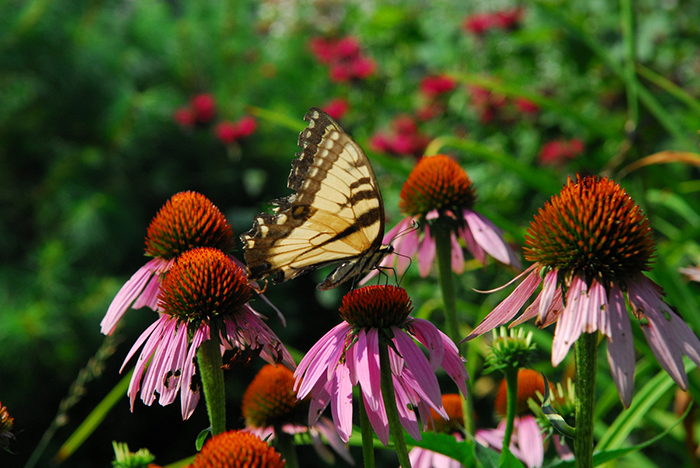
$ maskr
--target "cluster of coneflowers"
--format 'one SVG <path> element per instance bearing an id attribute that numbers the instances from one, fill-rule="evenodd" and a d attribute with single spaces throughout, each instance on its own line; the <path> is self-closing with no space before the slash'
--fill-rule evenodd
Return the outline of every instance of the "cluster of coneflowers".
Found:
<path id="1" fill-rule="evenodd" d="M 181 126 L 188 129 L 197 128 L 209 128 L 214 122 L 217 116 L 217 107 L 215 98 L 210 93 L 202 93 L 193 96 L 190 100 L 189 105 L 181 107 L 175 110 L 174 115 L 174 120 Z M 224 144 L 229 145 L 253 134 L 257 129 L 257 121 L 254 116 L 244 115 L 237 120 L 221 119 L 214 125 L 214 134 Z"/>
<path id="2" fill-rule="evenodd" d="M 446 432 L 461 440 L 475 434 L 469 399 L 468 375 L 458 343 L 461 338 L 451 277 L 464 271 L 464 250 L 484 264 L 489 256 L 512 269 L 520 269 L 519 259 L 499 228 L 474 209 L 476 194 L 471 180 L 455 160 L 441 155 L 421 158 L 401 189 L 400 210 L 407 216 L 385 235 L 385 242 L 393 240 L 396 257 L 387 257 L 381 266 L 395 266 L 396 274 L 402 274 L 415 256 L 420 276 L 426 278 L 437 261 L 444 302 L 446 333 L 427 320 L 412 317 L 413 304 L 404 288 L 388 285 L 363 286 L 346 294 L 339 309 L 341 321 L 306 352 L 298 367 L 280 340 L 248 302 L 262 291 L 247 278 L 244 265 L 230 255 L 236 244 L 231 228 L 219 210 L 204 196 L 191 192 L 176 193 L 149 225 L 145 253 L 152 258 L 120 289 L 101 325 L 103 333 L 111 334 L 128 308 L 148 307 L 154 311 L 154 322 L 134 344 L 123 365 L 140 351 L 128 393 L 132 407 L 138 394 L 146 405 L 172 403 L 179 392 L 183 420 L 191 416 L 203 390 L 214 435 L 194 460 L 193 467 L 244 466 L 240 460 L 255 460 L 246 466 L 298 466 L 294 449 L 295 435 L 307 434 L 324 459 L 332 458 L 321 442 L 325 439 L 347 462 L 353 462 L 345 446 L 353 432 L 354 400 L 358 402 L 365 462 L 373 467 L 372 432 L 386 446 L 391 438 L 402 467 L 459 466 L 459 461 L 424 449 L 406 450 L 404 431 L 419 441 L 423 431 Z M 678 314 L 664 302 L 662 289 L 646 276 L 655 248 L 647 219 L 629 195 L 614 181 L 593 176 L 572 178 L 535 216 L 526 235 L 525 259 L 534 263 L 515 279 L 522 283 L 464 339 L 468 340 L 510 322 L 512 326 L 534 317 L 541 328 L 556 323 L 552 349 L 552 365 L 560 364 L 572 346 L 576 345 L 577 367 L 576 406 L 576 462 L 591 456 L 592 410 L 598 332 L 607 338 L 608 361 L 623 405 L 631 405 L 635 360 L 630 311 L 641 327 L 657 359 L 681 388 L 688 388 L 683 354 L 700 366 L 700 341 Z M 533 345 L 529 336 L 502 333 L 494 339 L 490 368 L 504 372 L 507 398 L 500 397 L 497 412 L 505 418 L 498 429 L 476 431 L 476 441 L 520 458 L 528 467 L 541 466 L 546 439 L 534 417 L 526 414 L 541 403 L 545 382 L 527 368 Z M 259 356 L 268 362 L 244 394 L 242 411 L 247 425 L 242 431 L 225 431 L 222 355 L 234 349 L 234 359 L 249 361 Z M 461 394 L 442 395 L 436 372 L 442 367 Z M 518 319 L 512 320 L 541 284 L 541 291 Z M 571 454 L 556 436 L 553 440 L 563 459 Z M 331 420 L 322 414 L 330 406 Z M 264 441 L 274 442 L 279 454 Z"/>

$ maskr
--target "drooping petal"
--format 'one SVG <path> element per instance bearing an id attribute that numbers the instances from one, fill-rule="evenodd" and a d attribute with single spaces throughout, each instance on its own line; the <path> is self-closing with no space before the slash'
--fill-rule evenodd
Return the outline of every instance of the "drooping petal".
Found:
<path id="1" fill-rule="evenodd" d="M 453 231 L 450 233 L 451 245 L 451 266 L 453 271 L 457 274 L 462 274 L 464 270 L 464 257 L 462 249 Z"/>
<path id="2" fill-rule="evenodd" d="M 389 426 L 383 399 L 379 399 L 379 406 L 376 412 L 369 410 L 365 397 L 364 392 L 361 392 L 364 400 L 366 412 L 371 425 L 382 444 L 386 446 L 389 440 Z"/>
<path id="3" fill-rule="evenodd" d="M 149 261 L 134 274 L 120 289 L 111 303 L 105 316 L 100 324 L 102 334 L 111 335 L 114 331 L 118 322 L 129 307 L 140 295 L 153 275 L 160 269 L 165 261 L 157 258 Z"/>
<path id="4" fill-rule="evenodd" d="M 334 366 L 337 361 L 333 362 L 328 361 L 330 357 L 337 352 L 337 348 L 342 345 L 346 335 L 350 330 L 349 324 L 343 322 L 332 329 L 317 342 L 306 354 L 300 363 L 294 374 L 295 380 L 295 387 L 298 399 L 303 399 L 309 393 L 321 376 L 328 371 L 328 366 Z"/>
<path id="5" fill-rule="evenodd" d="M 463 210 L 464 218 L 476 242 L 490 255 L 502 263 L 520 268 L 520 262 L 503 238 L 502 231 L 483 215 L 474 211 L 468 210 Z"/>
<path id="6" fill-rule="evenodd" d="M 181 324 L 177 329 L 169 343 L 161 343 L 165 349 L 162 357 L 161 376 L 160 380 L 156 384 L 155 390 L 159 395 L 159 405 L 164 406 L 172 403 L 175 399 L 180 389 L 180 382 L 187 353 L 188 340 L 187 333 L 187 325 Z M 152 360 L 151 365 L 155 365 Z"/>
<path id="7" fill-rule="evenodd" d="M 153 274 L 141 293 L 133 303 L 131 307 L 134 309 L 139 309 L 143 307 L 148 307 L 154 310 L 158 310 L 158 296 L 162 282 L 162 276 L 158 273 Z"/>
<path id="8" fill-rule="evenodd" d="M 421 277 L 427 277 L 429 273 L 436 254 L 436 246 L 434 238 L 430 234 L 429 226 L 426 224 L 423 239 L 420 245 L 417 256 L 419 268 L 419 273 Z"/>
<path id="9" fill-rule="evenodd" d="M 320 380 L 316 382 L 316 384 L 310 393 L 311 400 L 309 407 L 309 426 L 314 426 L 325 409 L 331 401 L 331 391 L 335 386 L 334 379 L 330 380 Z"/>
<path id="10" fill-rule="evenodd" d="M 442 400 L 439 385 L 436 376 L 424 354 L 416 345 L 411 337 L 398 327 L 390 327 L 394 333 L 394 342 L 398 351 L 405 361 L 407 368 L 411 369 L 412 373 L 417 380 L 419 386 L 426 394 L 429 400 L 440 406 Z"/>
<path id="11" fill-rule="evenodd" d="M 313 425 L 312 430 L 316 430 L 325 438 L 327 442 L 334 450 L 338 454 L 350 465 L 355 465 L 354 460 L 347 447 L 341 440 L 335 427 L 331 421 L 325 417 L 321 417 L 317 423 Z"/>
<path id="12" fill-rule="evenodd" d="M 585 280 L 577 274 L 572 280 L 571 285 L 567 294 L 567 304 L 558 321 L 554 336 L 552 347 L 552 363 L 555 367 L 564 359 L 570 348 L 579 337 L 583 330 L 590 312 L 589 303 L 589 296 Z"/>
<path id="13" fill-rule="evenodd" d="M 352 432 L 352 385 L 350 381 L 348 369 L 344 364 L 339 364 L 334 375 L 334 387 L 331 392 L 332 397 L 331 404 L 333 419 L 342 441 L 347 442 Z"/>
<path id="14" fill-rule="evenodd" d="M 503 300 L 467 337 L 466 340 L 472 339 L 490 330 L 506 323 L 512 319 L 518 312 L 523 305 L 532 295 L 540 283 L 539 269 L 537 264 L 534 264 L 522 273 L 527 275 L 525 278 L 508 297 Z"/>
<path id="15" fill-rule="evenodd" d="M 607 341 L 607 354 L 612 376 L 623 404 L 627 409 L 631 403 L 634 383 L 635 353 L 630 320 L 623 294 L 619 287 L 616 285 L 611 289 L 607 313 L 610 321 L 610 334 Z"/>
<path id="16" fill-rule="evenodd" d="M 535 419 L 532 415 L 523 415 L 516 419 L 515 423 L 517 428 L 518 445 L 520 449 L 521 460 L 530 468 L 543 466 L 544 452 L 543 439 L 538 425 Z"/>
<path id="17" fill-rule="evenodd" d="M 687 376 L 683 365 L 682 352 L 679 347 L 678 338 L 675 334 L 670 322 L 675 314 L 661 299 L 656 284 L 640 274 L 636 281 L 628 282 L 628 298 L 637 315 L 647 319 L 646 324 L 642 324 L 642 329 L 651 348 L 660 365 L 666 370 L 673 379 L 683 390 L 687 389 L 688 383 Z"/>
<path id="18" fill-rule="evenodd" d="M 561 291 L 557 283 L 558 270 L 552 268 L 544 277 L 542 291 L 538 297 L 539 301 L 538 318 L 538 323 L 544 323 L 551 309 L 552 304 L 556 296 L 556 292 L 559 291 L 561 296 Z"/>
<path id="19" fill-rule="evenodd" d="M 192 414 L 200 398 L 201 393 L 199 385 L 193 382 L 193 378 L 196 371 L 195 360 L 197 351 L 203 342 L 210 339 L 210 326 L 206 323 L 202 323 L 193 335 L 182 372 L 183 373 L 180 392 L 181 406 L 181 412 L 183 420 L 187 420 Z"/>
<path id="20" fill-rule="evenodd" d="M 467 249 L 481 264 L 486 265 L 487 261 L 487 254 L 485 250 L 480 246 L 474 238 L 472 233 L 470 229 L 466 226 L 460 226 L 458 230 L 459 235 L 464 241 Z"/>
<path id="21" fill-rule="evenodd" d="M 410 318 L 406 321 L 409 323 L 408 328 L 410 333 L 422 344 L 429 350 L 429 358 L 432 369 L 436 371 L 442 363 L 445 351 L 443 339 L 438 329 L 430 322 L 423 319 Z"/>
<path id="22" fill-rule="evenodd" d="M 421 433 L 416 414 L 413 409 L 417 399 L 410 394 L 410 389 L 406 388 L 401 380 L 393 376 L 393 380 L 395 389 L 395 395 L 398 413 L 401 424 L 412 437 L 417 440 L 421 440 Z"/>
<path id="23" fill-rule="evenodd" d="M 381 398 L 380 381 L 378 337 L 378 333 L 376 328 L 372 328 L 366 331 L 363 328 L 358 334 L 358 339 L 353 347 L 355 352 L 357 365 L 357 376 L 360 384 L 366 396 L 365 400 L 369 404 L 372 411 L 378 410 L 378 399 Z"/>

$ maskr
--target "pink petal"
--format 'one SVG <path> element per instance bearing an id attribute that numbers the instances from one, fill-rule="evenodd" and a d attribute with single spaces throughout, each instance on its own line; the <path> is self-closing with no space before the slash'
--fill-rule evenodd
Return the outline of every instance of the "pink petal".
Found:
<path id="1" fill-rule="evenodd" d="M 542 291 L 538 297 L 539 300 L 538 319 L 539 323 L 544 323 L 551 309 L 552 304 L 556 296 L 556 292 L 559 290 L 557 282 L 558 270 L 552 268 L 545 276 L 543 283 L 543 287 Z"/>
<path id="2" fill-rule="evenodd" d="M 537 264 L 534 264 L 522 273 L 527 275 L 521 284 L 506 298 L 467 336 L 466 340 L 472 339 L 490 330 L 506 323 L 514 317 L 523 305 L 532 295 L 541 281 Z"/>
<path id="3" fill-rule="evenodd" d="M 554 336 L 552 347 L 552 362 L 553 366 L 557 366 L 565 357 L 573 343 L 579 338 L 587 321 L 589 310 L 589 297 L 585 280 L 578 275 L 573 278 L 569 289 L 567 293 L 567 304 L 558 321 Z"/>
<path id="4" fill-rule="evenodd" d="M 434 372 L 439 368 L 442 363 L 445 352 L 442 336 L 437 328 L 429 321 L 422 319 L 409 318 L 409 329 L 411 334 L 422 344 L 429 350 L 429 357 L 431 366 Z"/>
<path id="5" fill-rule="evenodd" d="M 457 274 L 463 273 L 464 269 L 464 256 L 460 245 L 453 231 L 450 235 L 451 241 L 451 266 L 453 271 Z"/>
<path id="6" fill-rule="evenodd" d="M 118 322 L 129 307 L 138 297 L 146 286 L 158 265 L 163 260 L 157 259 L 153 259 L 140 268 L 120 289 L 111 303 L 105 316 L 101 322 L 101 332 L 107 335 L 111 335 L 114 331 Z"/>
<path id="7" fill-rule="evenodd" d="M 131 306 L 134 309 L 139 309 L 143 307 L 148 307 L 155 311 L 159 310 L 158 307 L 159 302 L 158 297 L 162 281 L 161 275 L 156 273 L 152 275 L 150 279 L 140 295 L 137 298 Z"/>
<path id="8" fill-rule="evenodd" d="M 398 327 L 390 327 L 394 333 L 394 337 L 393 341 L 396 346 L 397 350 L 404 359 L 407 368 L 410 368 L 420 387 L 426 394 L 429 400 L 433 402 L 435 405 L 440 406 L 442 400 L 439 385 L 436 377 L 428 361 L 423 353 L 416 345 L 411 337 Z"/>
<path id="9" fill-rule="evenodd" d="M 647 324 L 642 324 L 642 329 L 653 352 L 660 364 L 683 390 L 687 390 L 688 382 L 682 358 L 682 352 L 679 347 L 678 338 L 670 322 L 674 317 L 674 313 L 663 301 L 660 296 L 660 287 L 640 274 L 636 281 L 628 282 L 628 300 L 639 316 L 647 318 Z"/>
<path id="10" fill-rule="evenodd" d="M 348 369 L 345 365 L 339 364 L 335 371 L 334 387 L 331 393 L 334 397 L 331 402 L 332 415 L 342 441 L 347 442 L 352 432 L 352 385 L 350 381 Z"/>
<path id="11" fill-rule="evenodd" d="M 487 263 L 487 255 L 485 250 L 476 242 L 470 229 L 465 226 L 458 229 L 460 236 L 464 241 L 468 251 L 474 256 L 474 258 L 484 265 Z"/>
<path id="12" fill-rule="evenodd" d="M 517 423 L 518 445 L 520 449 L 521 459 L 529 468 L 543 466 L 544 455 L 543 438 L 540 432 L 540 429 L 535 419 L 532 415 L 526 415 L 516 418 Z"/>
<path id="13" fill-rule="evenodd" d="M 436 247 L 435 240 L 430 235 L 429 227 L 426 223 L 423 239 L 420 245 L 417 256 L 419 267 L 419 273 L 421 277 L 427 277 L 429 273 L 436 254 Z"/>
<path id="14" fill-rule="evenodd" d="M 354 460 L 347 447 L 341 440 L 335 427 L 329 419 L 325 417 L 321 417 L 316 424 L 314 424 L 312 429 L 316 430 L 324 437 L 327 442 L 335 451 L 338 454 L 350 465 L 355 465 Z"/>
<path id="15" fill-rule="evenodd" d="M 623 405 L 628 408 L 631 403 L 634 383 L 635 357 L 634 344 L 629 315 L 623 294 L 618 286 L 614 286 L 610 292 L 610 299 L 607 312 L 609 316 L 611 325 L 607 343 L 607 355 L 612 375 Z"/>
<path id="16" fill-rule="evenodd" d="M 358 333 L 358 341 L 354 344 L 357 366 L 357 376 L 360 384 L 366 396 L 365 400 L 369 403 L 371 410 L 375 411 L 379 408 L 377 400 L 381 398 L 380 379 L 379 353 L 378 342 L 378 333 L 376 328 L 371 328 L 365 333 L 364 329 Z"/>
<path id="17" fill-rule="evenodd" d="M 364 406 L 369 420 L 373 429 L 384 446 L 388 445 L 389 437 L 389 426 L 383 399 L 379 399 L 380 404 L 376 412 L 369 409 L 365 398 L 365 405 Z M 365 397 L 363 392 L 362 393 L 363 400 Z"/>
<path id="18" fill-rule="evenodd" d="M 347 322 L 343 322 L 331 330 L 325 335 L 309 350 L 300 363 L 294 374 L 295 380 L 295 388 L 299 399 L 304 399 L 314 386 L 316 382 L 324 373 L 328 372 L 328 367 L 335 365 L 338 361 L 332 362 L 328 359 L 336 352 L 338 347 L 342 347 L 346 334 L 350 331 L 350 327 Z"/>
<path id="19" fill-rule="evenodd" d="M 193 377 L 196 371 L 195 362 L 196 352 L 203 342 L 210 339 L 210 329 L 208 324 L 204 323 L 194 332 L 190 346 L 182 371 L 182 380 L 180 392 L 181 408 L 181 412 L 183 420 L 187 420 L 192 414 L 198 403 L 201 393 L 198 385 L 194 386 L 192 382 Z"/>
<path id="20" fill-rule="evenodd" d="M 476 242 L 490 255 L 502 263 L 520 268 L 520 263 L 512 250 L 504 240 L 502 235 L 502 231 L 484 216 L 479 213 L 469 210 L 463 210 L 464 218 Z"/>

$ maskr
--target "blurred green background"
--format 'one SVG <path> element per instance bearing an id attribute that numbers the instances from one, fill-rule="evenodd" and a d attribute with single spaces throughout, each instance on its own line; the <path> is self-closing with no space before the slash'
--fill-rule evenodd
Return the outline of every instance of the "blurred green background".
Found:
<path id="1" fill-rule="evenodd" d="M 197 190 L 211 199 L 225 214 L 237 235 L 250 229 L 253 215 L 266 209 L 268 200 L 290 194 L 286 181 L 306 110 L 343 98 L 349 108 L 339 121 L 369 153 L 381 184 L 390 228 L 399 220 L 398 193 L 415 160 L 413 155 L 376 151 L 370 139 L 396 130 L 395 117 L 411 115 L 416 128 L 430 149 L 455 156 L 474 181 L 479 198 L 476 208 L 509 233 L 509 241 L 521 245 L 533 213 L 575 173 L 608 175 L 616 179 L 647 212 L 659 245 L 653 274 L 694 331 L 700 331 L 699 287 L 677 274 L 677 268 L 696 263 L 700 255 L 700 175 L 691 155 L 677 163 L 678 153 L 664 153 L 660 163 L 629 170 L 628 165 L 664 150 L 696 153 L 700 123 L 700 3 L 686 0 L 619 2 L 395 1 L 288 0 L 187 2 L 179 1 L 0 0 L 0 400 L 15 419 L 13 454 L 0 453 L 0 466 L 23 466 L 55 416 L 73 381 L 104 341 L 98 325 L 120 286 L 144 263 L 143 242 L 149 221 L 170 196 L 182 190 Z M 126 441 L 133 450 L 147 446 L 163 465 L 194 454 L 194 437 L 208 425 L 203 405 L 183 424 L 178 407 L 146 407 L 138 400 L 132 415 L 125 395 L 83 446 L 65 462 L 65 466 L 106 466 L 112 458 L 111 440 Z M 345 287 L 322 294 L 314 289 L 322 274 L 311 274 L 268 289 L 268 296 L 286 314 L 289 325 L 285 329 L 260 300 L 254 307 L 271 316 L 270 325 L 289 346 L 303 352 L 338 321 L 336 310 Z M 155 317 L 151 310 L 128 311 L 113 354 L 105 359 L 36 465 L 47 466 L 59 447 L 121 378 L 117 373 L 132 343 Z M 471 261 L 457 283 L 466 327 L 475 325 L 506 293 L 483 295 L 473 292 L 505 284 L 514 275 L 492 262 L 485 269 Z M 346 81 L 335 80 L 310 46 L 311 39 L 352 37 L 375 66 L 369 76 Z M 421 316 L 442 320 L 436 275 L 421 280 L 412 267 L 403 283 Z M 240 427 L 240 396 L 261 363 L 227 373 L 230 428 Z M 189 125 L 176 122 L 175 113 L 202 92 L 213 97 L 217 111 L 210 121 Z M 254 134 L 227 144 L 217 138 L 216 123 L 238 120 L 249 114 L 258 120 Z M 674 440 L 643 456 L 649 463 L 672 467 L 689 460 L 677 450 L 684 436 L 677 433 Z M 519 7 L 517 21 L 478 32 L 468 21 L 474 14 L 512 11 Z M 491 390 L 496 376 L 487 376 L 475 392 L 481 424 L 493 423 Z M 583 147 L 548 164 L 540 156 L 549 142 L 578 140 Z M 445 74 L 455 83 L 454 89 L 435 98 L 420 91 L 423 78 Z M 663 417 L 651 418 L 640 427 L 651 434 L 663 425 Z M 545 368 L 549 330 L 538 333 Z M 421 119 L 419 110 L 435 103 L 435 114 Z M 601 372 L 601 393 L 610 383 L 609 372 Z M 643 339 L 638 345 L 640 356 L 651 356 Z M 518 98 L 531 103 L 530 112 L 518 105 Z M 658 410 L 668 415 L 668 398 Z"/>

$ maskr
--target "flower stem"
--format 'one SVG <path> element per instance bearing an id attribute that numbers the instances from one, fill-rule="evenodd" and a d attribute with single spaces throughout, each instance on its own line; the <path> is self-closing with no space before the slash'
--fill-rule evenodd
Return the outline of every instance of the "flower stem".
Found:
<path id="1" fill-rule="evenodd" d="M 401 468 L 411 468 L 411 465 L 403 433 L 403 428 L 400 421 L 396 400 L 387 345 L 380 342 L 379 346 L 380 360 L 381 386 L 381 390 L 390 430 L 394 444 L 394 448 L 397 454 Z"/>
<path id="2" fill-rule="evenodd" d="M 503 443 L 503 452 L 505 452 L 509 449 L 512 436 L 517 407 L 518 375 L 518 368 L 509 366 L 503 370 L 505 375 L 507 394 L 507 408 L 506 425 Z"/>
<path id="3" fill-rule="evenodd" d="M 452 246 L 451 239 L 451 231 L 447 228 L 437 224 L 431 232 L 435 236 L 440 285 L 443 298 L 445 318 L 445 325 L 447 330 L 447 334 L 453 341 L 457 345 L 461 355 L 465 357 L 466 351 L 467 343 L 460 343 L 462 337 L 460 336 L 456 310 L 456 299 L 453 274 L 451 264 L 451 250 Z M 466 395 L 463 395 L 462 404 L 464 427 L 466 434 L 474 434 L 473 409 L 473 404 L 470 392 Z M 467 389 L 470 382 L 466 381 Z"/>
<path id="4" fill-rule="evenodd" d="M 366 411 L 362 395 L 360 395 L 359 401 L 360 421 L 362 440 L 362 444 L 364 460 L 364 468 L 375 468 L 374 445 L 373 447 L 374 441 L 373 430 Z"/>
<path id="5" fill-rule="evenodd" d="M 575 406 L 576 418 L 576 437 L 574 443 L 574 449 L 577 468 L 590 468 L 594 465 L 592 461 L 593 443 L 593 416 L 595 400 L 595 387 L 597 363 L 597 347 L 598 337 L 597 333 L 582 333 L 575 345 L 576 363 L 576 382 L 575 386 L 576 400 Z"/>
<path id="6" fill-rule="evenodd" d="M 296 448 L 294 441 L 294 435 L 285 433 L 278 424 L 275 428 L 276 442 L 274 444 L 281 454 L 285 461 L 285 468 L 299 468 L 299 463 Z"/>
<path id="7" fill-rule="evenodd" d="M 225 397 L 224 380 L 220 347 L 219 343 L 215 340 L 207 340 L 202 343 L 197 352 L 197 356 L 203 389 L 213 436 L 225 432 L 226 428 L 225 415 Z M 184 389 L 181 391 L 189 391 L 189 389 Z"/>

